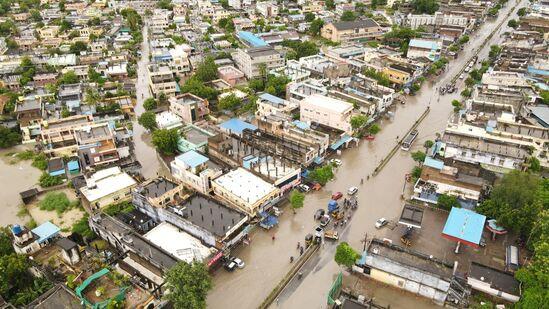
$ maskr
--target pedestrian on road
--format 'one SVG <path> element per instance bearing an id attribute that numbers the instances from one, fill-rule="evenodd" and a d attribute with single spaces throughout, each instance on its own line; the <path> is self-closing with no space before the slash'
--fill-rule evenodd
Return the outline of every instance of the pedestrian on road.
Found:
<path id="1" fill-rule="evenodd" d="M 300 242 L 298 240 L 297 244 L 297 248 L 298 250 L 301 246 Z"/>
<path id="2" fill-rule="evenodd" d="M 292 256 L 290 256 L 290 263 L 293 263 L 294 259 L 294 257 Z"/>
<path id="3" fill-rule="evenodd" d="M 272 237 L 272 241 L 276 240 L 275 239 L 275 234 L 273 234 Z"/>
<path id="4" fill-rule="evenodd" d="M 300 247 L 300 256 L 303 255 L 304 249 L 303 247 Z"/>
<path id="5" fill-rule="evenodd" d="M 363 183 L 363 178 L 361 178 L 361 186 Z"/>

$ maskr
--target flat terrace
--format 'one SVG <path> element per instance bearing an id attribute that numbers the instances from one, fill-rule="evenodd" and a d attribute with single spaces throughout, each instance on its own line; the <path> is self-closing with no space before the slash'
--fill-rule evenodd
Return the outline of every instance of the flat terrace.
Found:
<path id="1" fill-rule="evenodd" d="M 521 159 L 529 156 L 527 149 L 523 149 L 518 146 L 515 146 L 507 144 L 483 140 L 480 140 L 477 138 L 445 132 L 443 136 L 442 140 L 447 143 L 468 149 L 480 151 L 481 152 L 498 154 L 498 155 Z"/>

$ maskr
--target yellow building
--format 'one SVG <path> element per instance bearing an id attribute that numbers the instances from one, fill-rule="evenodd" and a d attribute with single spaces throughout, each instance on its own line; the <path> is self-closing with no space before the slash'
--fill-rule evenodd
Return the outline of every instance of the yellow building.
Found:
<path id="1" fill-rule="evenodd" d="M 321 30 L 321 36 L 334 42 L 362 41 L 380 39 L 383 34 L 383 30 L 375 20 L 369 18 L 364 20 L 350 21 L 346 21 L 331 23 L 323 26 Z"/>

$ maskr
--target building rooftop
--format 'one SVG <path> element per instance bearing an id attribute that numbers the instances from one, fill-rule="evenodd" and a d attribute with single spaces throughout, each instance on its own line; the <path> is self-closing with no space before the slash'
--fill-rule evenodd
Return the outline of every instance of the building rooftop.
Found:
<path id="1" fill-rule="evenodd" d="M 418 48 L 435 50 L 439 49 L 443 46 L 441 41 L 437 41 L 421 39 L 411 39 L 409 45 L 410 47 L 414 47 Z"/>
<path id="2" fill-rule="evenodd" d="M 240 135 L 244 129 L 248 129 L 255 130 L 257 129 L 257 127 L 249 123 L 244 121 L 237 118 L 233 118 L 219 125 L 221 129 L 222 128 L 230 133 L 234 133 Z"/>
<path id="3" fill-rule="evenodd" d="M 214 253 L 215 249 L 211 249 L 205 246 L 197 239 L 186 233 L 181 231 L 177 227 L 166 222 L 163 222 L 151 230 L 143 236 L 145 238 L 154 244 L 173 255 L 178 259 L 189 263 L 195 260 L 200 262 L 205 261 L 208 257 Z"/>
<path id="4" fill-rule="evenodd" d="M 88 181 L 93 186 L 81 188 L 81 192 L 89 202 L 95 201 L 103 197 L 118 191 L 135 185 L 136 181 L 129 175 L 121 171 L 119 167 L 113 167 L 113 168 L 102 170 L 94 174 Z"/>
<path id="5" fill-rule="evenodd" d="M 32 228 L 32 233 L 33 233 L 38 236 L 38 240 L 37 241 L 38 243 L 42 243 L 57 235 L 60 231 L 60 228 L 54 224 L 49 221 L 44 222 L 44 223 L 33 229 Z"/>
<path id="6" fill-rule="evenodd" d="M 192 168 L 194 168 L 209 161 L 209 159 L 208 158 L 193 150 L 191 150 L 187 152 L 176 157 L 175 160 L 182 162 L 183 164 Z"/>
<path id="7" fill-rule="evenodd" d="M 270 103 L 271 104 L 275 106 L 284 106 L 286 101 L 283 99 L 276 96 L 272 95 L 268 93 L 261 93 L 263 94 L 259 95 L 259 98 Z"/>
<path id="8" fill-rule="evenodd" d="M 60 308 L 71 309 L 81 309 L 82 305 L 80 300 L 73 291 L 69 289 L 63 284 L 57 284 L 49 290 L 40 296 L 28 305 L 28 308 L 41 309 L 56 309 Z"/>
<path id="9" fill-rule="evenodd" d="M 264 46 L 262 47 L 253 47 L 246 50 L 246 52 L 251 58 L 267 56 L 275 55 L 279 55 L 279 54 L 273 47 L 269 46 Z"/>
<path id="10" fill-rule="evenodd" d="M 348 30 L 352 30 L 358 28 L 379 27 L 379 24 L 372 19 L 368 18 L 367 19 L 354 21 L 345 21 L 337 22 L 333 23 L 333 24 L 337 30 L 341 31 Z"/>
<path id="11" fill-rule="evenodd" d="M 167 179 L 162 177 L 158 177 L 144 184 L 141 188 L 140 193 L 147 197 L 154 198 L 159 197 L 172 190 L 178 187 L 178 184 Z"/>
<path id="12" fill-rule="evenodd" d="M 258 37 L 252 33 L 247 31 L 239 31 L 237 34 L 238 37 L 252 47 L 257 47 L 268 46 L 268 44 L 262 39 Z"/>
<path id="13" fill-rule="evenodd" d="M 353 105 L 347 102 L 337 99 L 329 97 L 319 94 L 312 94 L 304 99 L 304 101 L 310 104 L 315 105 L 321 108 L 331 110 L 337 113 L 344 113 L 353 109 Z"/>
<path id="14" fill-rule="evenodd" d="M 473 261 L 470 266 L 470 270 L 468 276 L 473 278 L 490 284 L 490 287 L 513 295 L 520 295 L 520 289 L 519 282 L 515 279 L 513 274 L 507 273 L 497 269 L 477 263 Z"/>
<path id="15" fill-rule="evenodd" d="M 442 232 L 443 236 L 451 240 L 463 242 L 463 243 L 477 248 L 481 239 L 486 219 L 486 217 L 473 211 L 462 208 L 457 208 L 453 207 L 449 215 L 443 230 Z"/>
<path id="16" fill-rule="evenodd" d="M 401 224 L 417 228 L 421 228 L 421 226 L 423 218 L 423 209 L 415 206 L 406 204 L 404 207 L 402 212 L 398 223 Z"/>
<path id="17" fill-rule="evenodd" d="M 228 207 L 212 199 L 202 195 L 194 195 L 180 205 L 178 211 L 183 217 L 194 224 L 207 230 L 220 237 L 225 236 L 227 232 L 245 218 L 246 218 L 246 215 L 238 211 Z"/>
<path id="18" fill-rule="evenodd" d="M 254 204 L 276 189 L 273 185 L 243 168 L 238 168 L 227 173 L 215 179 L 214 182 L 225 189 L 249 204 Z"/>

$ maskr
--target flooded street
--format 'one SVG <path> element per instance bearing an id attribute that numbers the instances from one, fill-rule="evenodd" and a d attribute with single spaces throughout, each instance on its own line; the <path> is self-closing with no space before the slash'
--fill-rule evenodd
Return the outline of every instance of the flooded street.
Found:
<path id="1" fill-rule="evenodd" d="M 30 218 L 26 216 L 24 217 L 18 217 L 17 214 L 19 207 L 22 203 L 19 192 L 29 189 L 36 185 L 41 174 L 39 170 L 31 166 L 32 161 L 18 161 L 9 154 L 23 151 L 33 147 L 25 146 L 19 146 L 0 151 L 0 183 L 3 187 L 0 191 L 0 211 L 2 215 L 0 217 L 0 226 L 17 223 L 22 224 L 26 223 Z"/>
<path id="2" fill-rule="evenodd" d="M 351 186 L 359 187 L 358 197 L 359 207 L 355 212 L 351 221 L 341 232 L 340 239 L 348 242 L 355 248 L 362 248 L 362 240 L 365 235 L 383 237 L 383 230 L 376 230 L 373 225 L 379 217 L 393 219 L 400 215 L 403 203 L 400 197 L 403 191 L 404 175 L 413 168 L 414 163 L 409 153 L 423 149 L 424 140 L 434 140 L 437 134 L 442 132 L 453 109 L 451 101 L 459 98 L 460 89 L 452 95 L 439 96 L 435 88 L 446 84 L 461 70 L 475 50 L 504 18 L 508 11 L 519 6 L 509 3 L 500 13 L 498 20 L 488 21 L 476 32 L 460 54 L 459 58 L 449 64 L 449 69 L 433 83 L 427 81 L 416 96 L 408 97 L 405 105 L 397 104 L 394 118 L 380 121 L 382 129 L 373 142 L 362 140 L 358 148 L 344 150 L 341 158 L 343 163 L 336 173 L 336 178 L 325 186 L 321 191 L 307 194 L 304 207 L 294 215 L 287 207 L 278 227 L 267 232 L 258 229 L 251 234 L 252 242 L 249 247 L 244 245 L 234 254 L 246 261 L 246 268 L 230 273 L 219 269 L 214 278 L 214 290 L 208 295 L 208 308 L 226 308 L 232 305 L 242 308 L 256 308 L 290 268 L 289 256 L 297 256 L 296 244 L 299 240 L 302 244 L 306 234 L 312 232 L 317 223 L 312 219 L 316 209 L 325 208 L 333 192 L 339 191 L 344 192 Z M 340 268 L 333 260 L 336 245 L 332 243 L 325 243 L 313 258 L 314 264 L 299 282 L 293 282 L 280 294 L 278 306 L 274 303 L 271 307 L 290 308 L 325 308 L 327 293 Z M 418 129 L 419 135 L 410 152 L 399 151 L 378 175 L 366 180 L 380 161 L 396 144 L 397 136 L 401 138 L 426 109 L 429 104 L 430 112 Z M 391 308 L 409 308 L 413 306 L 420 307 L 423 300 L 419 300 L 414 296 L 402 299 L 398 296 L 404 293 L 394 290 L 395 304 Z M 497 33 L 488 44 L 483 45 L 478 59 L 486 57 L 490 45 L 500 41 Z M 271 234 L 276 234 L 276 241 L 271 240 Z M 361 178 L 364 178 L 364 184 L 360 185 Z"/>
<path id="3" fill-rule="evenodd" d="M 137 119 L 144 111 L 143 104 L 145 99 L 151 97 L 148 85 L 147 66 L 149 63 L 149 52 L 148 31 L 148 27 L 144 25 L 143 32 L 143 40 L 141 52 L 142 52 L 141 58 L 138 63 L 136 87 L 136 91 L 137 103 L 135 107 L 136 118 L 133 122 L 133 135 L 136 159 L 142 164 L 141 174 L 147 179 L 155 177 L 162 167 L 158 156 L 154 147 L 151 142 L 151 136 L 147 130 L 137 123 Z"/>

